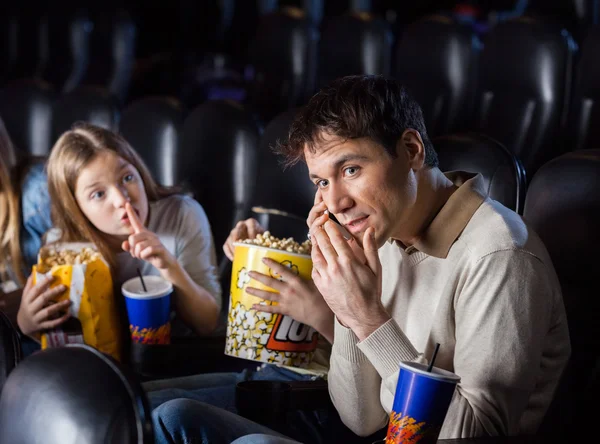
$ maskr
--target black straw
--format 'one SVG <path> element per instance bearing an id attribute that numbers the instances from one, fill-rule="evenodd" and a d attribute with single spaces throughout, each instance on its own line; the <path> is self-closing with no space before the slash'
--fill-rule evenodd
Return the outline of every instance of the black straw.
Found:
<path id="1" fill-rule="evenodd" d="M 143 277 L 139 268 L 138 266 L 137 268 L 137 273 L 139 277 L 144 291 L 147 292 L 147 288 L 143 279 Z"/>
<path id="2" fill-rule="evenodd" d="M 436 343 L 436 346 L 430 361 L 430 363 L 427 369 L 428 372 L 431 372 L 432 368 L 433 368 L 436 357 L 440 346 L 440 343 Z"/>

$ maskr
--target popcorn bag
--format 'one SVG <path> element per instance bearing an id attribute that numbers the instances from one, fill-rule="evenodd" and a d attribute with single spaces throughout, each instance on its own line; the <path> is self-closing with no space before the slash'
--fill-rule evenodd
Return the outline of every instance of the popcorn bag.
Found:
<path id="1" fill-rule="evenodd" d="M 113 284 L 109 266 L 91 243 L 64 243 L 46 246 L 41 249 L 38 256 L 38 264 L 33 266 L 34 284 L 45 276 L 55 276 L 51 288 L 61 284 L 68 288 L 55 301 L 71 300 L 70 307 L 72 318 L 60 327 L 42 333 L 41 338 L 42 349 L 61 346 L 70 343 L 85 343 L 120 361 L 120 341 L 117 306 L 113 296 Z"/>
<path id="2" fill-rule="evenodd" d="M 318 334 L 314 329 L 287 316 L 262 312 L 252 309 L 253 304 L 276 305 L 276 302 L 267 301 L 249 294 L 244 290 L 248 286 L 273 291 L 257 281 L 252 281 L 247 272 L 256 271 L 280 279 L 281 277 L 263 263 L 261 258 L 268 257 L 282 264 L 304 279 L 311 279 L 312 262 L 309 253 L 311 245 L 307 242 L 301 245 L 289 238 L 284 240 L 277 239 L 266 232 L 253 240 L 234 244 L 235 248 L 230 291 L 230 299 L 225 354 L 236 357 L 262 362 L 299 367 L 307 367 L 310 363 L 317 345 Z"/>

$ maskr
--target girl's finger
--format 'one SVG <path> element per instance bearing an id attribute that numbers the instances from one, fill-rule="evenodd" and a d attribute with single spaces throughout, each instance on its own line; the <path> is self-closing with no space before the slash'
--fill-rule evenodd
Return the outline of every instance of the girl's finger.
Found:
<path id="1" fill-rule="evenodd" d="M 153 257 L 160 256 L 161 251 L 162 253 L 162 248 L 155 246 L 149 246 L 140 252 L 139 258 L 143 260 L 147 260 Z"/>
<path id="2" fill-rule="evenodd" d="M 279 302 L 282 296 L 278 293 L 268 291 L 259 289 L 252 287 L 247 287 L 246 292 L 251 295 L 254 296 L 267 300 L 274 302 Z"/>
<path id="3" fill-rule="evenodd" d="M 142 251 L 151 246 L 153 245 L 147 239 L 136 244 L 135 245 L 133 251 L 133 255 L 136 257 L 141 257 L 141 255 Z"/>
<path id="4" fill-rule="evenodd" d="M 58 302 L 47 306 L 38 312 L 34 316 L 34 321 L 39 324 L 51 319 L 55 315 L 66 309 L 68 309 L 71 304 L 70 299 L 65 301 Z"/>
<path id="5" fill-rule="evenodd" d="M 139 233 L 145 230 L 143 223 L 139 218 L 137 214 L 130 203 L 128 201 L 125 206 L 129 221 L 131 225 L 134 230 L 134 233 Z"/>
<path id="6" fill-rule="evenodd" d="M 42 278 L 39 282 L 32 287 L 28 299 L 30 304 L 38 298 L 49 288 L 50 284 L 54 281 L 55 277 L 51 275 Z"/>
<path id="7" fill-rule="evenodd" d="M 71 315 L 69 311 L 67 311 L 64 315 L 56 319 L 45 321 L 40 323 L 39 326 L 40 326 L 40 330 L 43 330 L 52 329 L 57 327 L 64 323 L 65 321 L 71 317 Z"/>
<path id="8" fill-rule="evenodd" d="M 42 293 L 36 300 L 31 303 L 31 309 L 34 313 L 38 312 L 48 305 L 53 303 L 55 299 L 63 293 L 67 288 L 67 287 L 61 284 Z M 69 302 L 68 300 L 65 302 Z"/>
<path id="9" fill-rule="evenodd" d="M 127 240 L 123 242 L 121 246 L 122 250 L 129 252 L 130 250 L 129 240 L 128 242 Z"/>

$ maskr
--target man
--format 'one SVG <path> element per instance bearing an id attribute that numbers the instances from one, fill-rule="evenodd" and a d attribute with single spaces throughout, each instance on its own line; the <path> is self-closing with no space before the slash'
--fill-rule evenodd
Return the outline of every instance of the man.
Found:
<path id="1" fill-rule="evenodd" d="M 436 343 L 441 343 L 435 366 L 456 372 L 461 378 L 439 437 L 444 438 L 535 433 L 548 407 L 571 350 L 561 290 L 545 246 L 519 216 L 486 196 L 481 176 L 465 173 L 443 174 L 437 167 L 437 156 L 427 136 L 421 110 L 397 82 L 380 77 L 359 76 L 340 79 L 314 97 L 292 125 L 289 143 L 279 148 L 289 163 L 304 159 L 320 196 L 308 219 L 313 243 L 313 280 L 336 317 L 329 379 L 330 395 L 344 423 L 358 435 L 368 435 L 386 424 L 393 402 L 400 361 L 427 362 Z M 327 210 L 335 215 L 363 247 L 367 262 L 358 260 L 323 211 Z"/>
<path id="2" fill-rule="evenodd" d="M 441 344 L 435 365 L 461 376 L 439 438 L 532 434 L 538 429 L 568 359 L 570 347 L 566 318 L 558 280 L 543 244 L 518 215 L 486 196 L 481 176 L 462 172 L 444 174 L 438 169 L 437 156 L 427 135 L 420 107 L 397 82 L 378 76 L 349 76 L 336 81 L 315 95 L 294 121 L 288 142 L 277 147 L 289 165 L 303 159 L 318 190 L 308 220 L 313 247 L 313 282 L 336 317 L 328 381 L 331 397 L 344 423 L 358 435 L 366 436 L 386 426 L 393 401 L 400 361 L 428 362 L 436 342 Z M 332 213 L 354 237 L 347 242 L 328 216 Z M 246 433 L 262 433 L 266 431 L 246 429 Z"/>

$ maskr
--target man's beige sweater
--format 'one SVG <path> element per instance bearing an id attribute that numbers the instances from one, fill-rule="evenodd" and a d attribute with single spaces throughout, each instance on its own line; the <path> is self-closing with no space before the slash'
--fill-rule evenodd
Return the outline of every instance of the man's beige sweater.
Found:
<path id="1" fill-rule="evenodd" d="M 434 365 L 457 373 L 460 378 L 439 438 L 528 434 L 536 433 L 570 354 L 570 344 L 563 301 L 558 280 L 546 250 L 538 237 L 517 214 L 485 196 L 482 177 L 463 173 L 447 173 L 459 187 L 440 211 L 417 244 L 405 249 L 397 242 L 387 242 L 379 251 L 383 269 L 382 301 L 392 318 L 360 343 L 354 333 L 336 321 L 329 379 L 331 397 L 345 424 L 359 435 L 368 435 L 385 426 L 393 403 L 400 361 L 428 362 L 436 343 L 441 345 Z"/>

